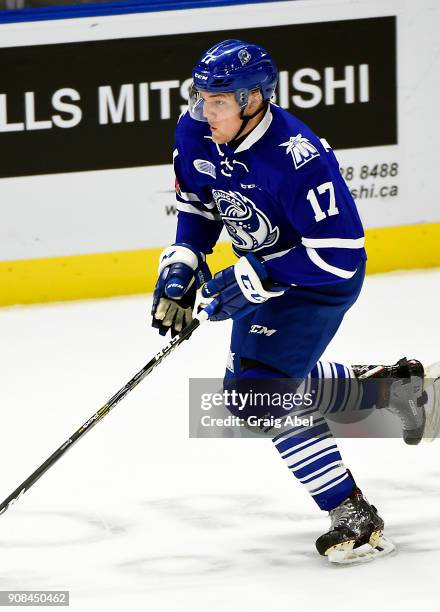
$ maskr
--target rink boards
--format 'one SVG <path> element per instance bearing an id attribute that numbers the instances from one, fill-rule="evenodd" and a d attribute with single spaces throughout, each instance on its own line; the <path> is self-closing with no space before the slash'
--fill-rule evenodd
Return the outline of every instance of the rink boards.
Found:
<path id="1" fill-rule="evenodd" d="M 0 303 L 4 305 L 67 300 L 83 298 L 92 298 L 152 291 L 156 280 L 158 258 L 161 248 L 151 248 L 116 252 L 0 262 Z M 366 241 L 369 258 L 367 270 L 369 274 L 397 270 L 434 267 L 440 265 L 438 246 L 440 242 L 440 224 L 421 224 L 396 227 L 371 229 L 366 231 Z M 228 243 L 219 243 L 214 253 L 208 259 L 211 270 L 216 271 L 234 263 L 236 259 Z"/>

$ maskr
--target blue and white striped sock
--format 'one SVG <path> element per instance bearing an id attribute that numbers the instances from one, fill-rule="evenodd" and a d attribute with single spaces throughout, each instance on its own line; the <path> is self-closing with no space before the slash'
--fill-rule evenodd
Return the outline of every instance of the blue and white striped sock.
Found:
<path id="1" fill-rule="evenodd" d="M 308 427 L 294 427 L 272 439 L 275 446 L 293 474 L 306 488 L 321 509 L 330 510 L 336 507 L 351 494 L 354 484 L 344 464 L 336 443 L 323 415 L 315 408 L 297 414 L 298 417 L 308 417 L 313 416 L 313 425 Z"/>
<path id="2" fill-rule="evenodd" d="M 376 388 L 372 385 L 365 386 L 356 376 L 352 368 L 339 363 L 318 361 L 306 379 L 304 393 L 313 393 L 315 406 L 323 415 L 345 411 L 353 411 L 371 409 L 376 401 Z"/>
<path id="3" fill-rule="evenodd" d="M 330 510 L 336 507 L 352 493 L 354 483 L 343 462 L 335 440 L 328 426 L 325 415 L 343 411 L 360 410 L 373 407 L 375 399 L 365 392 L 363 385 L 356 377 L 352 368 L 338 363 L 318 362 L 314 367 L 301 387 L 302 394 L 312 393 L 314 398 L 314 406 L 295 413 L 296 418 L 313 417 L 311 425 L 292 427 L 273 438 L 275 446 L 293 474 L 306 488 L 321 509 Z M 253 368 L 242 373 L 241 378 L 253 378 L 276 377 L 275 372 L 261 368 Z"/>
<path id="4" fill-rule="evenodd" d="M 331 510 L 349 496 L 353 488 L 354 484 L 343 462 L 335 440 L 327 424 L 325 415 L 348 410 L 360 410 L 373 407 L 375 398 L 366 396 L 361 382 L 357 380 L 351 367 L 336 363 L 318 362 L 312 370 L 305 382 L 303 393 L 314 393 L 314 407 L 297 414 L 298 418 L 313 416 L 313 425 L 293 427 L 272 439 L 275 446 L 293 474 L 307 489 L 322 510 Z"/>

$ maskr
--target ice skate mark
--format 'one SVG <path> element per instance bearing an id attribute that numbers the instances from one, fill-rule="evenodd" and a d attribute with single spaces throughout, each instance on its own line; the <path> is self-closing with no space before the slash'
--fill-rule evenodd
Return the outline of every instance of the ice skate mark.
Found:
<path id="1" fill-rule="evenodd" d="M 166 513 L 179 521 L 189 524 L 198 529 L 208 530 L 213 529 L 237 529 L 241 528 L 243 521 L 258 517 L 258 512 L 268 503 L 266 498 L 252 495 L 199 495 L 190 497 L 180 497 L 141 501 L 141 506 L 158 510 L 162 513 Z"/>
<path id="2" fill-rule="evenodd" d="M 122 563 L 118 565 L 119 569 L 142 577 L 144 579 L 151 577 L 163 576 L 174 577 L 183 576 L 188 577 L 192 576 L 197 577 L 229 571 L 233 569 L 234 565 L 230 558 L 225 558 L 203 555 L 154 555 L 156 556 L 143 557 L 127 562 Z"/>
<path id="3" fill-rule="evenodd" d="M 7 548 L 54 548 L 79 544 L 88 544 L 100 542 L 111 536 L 121 535 L 127 531 L 126 526 L 116 520 L 106 519 L 95 515 L 78 512 L 17 512 L 7 534 L 1 532 L 0 539 L 0 547 Z M 25 529 L 25 525 L 33 525 L 31 530 Z M 79 535 L 71 536 L 72 532 Z M 20 532 L 19 536 L 15 535 Z"/>
<path id="4" fill-rule="evenodd" d="M 139 503 L 142 507 L 158 511 L 201 530 L 218 529 L 240 529 L 245 521 L 263 522 L 272 526 L 285 524 L 289 525 L 318 520 L 322 517 L 287 510 L 279 509 L 279 501 L 268 497 L 253 495 L 199 495 L 190 497 L 181 497 L 144 500 Z"/>

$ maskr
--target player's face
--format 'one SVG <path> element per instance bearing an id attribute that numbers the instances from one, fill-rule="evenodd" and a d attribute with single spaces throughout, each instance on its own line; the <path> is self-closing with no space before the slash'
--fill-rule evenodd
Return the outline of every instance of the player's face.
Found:
<path id="1" fill-rule="evenodd" d="M 237 133 L 242 125 L 242 121 L 240 117 L 240 108 L 233 93 L 224 93 L 216 94 L 205 92 L 200 92 L 204 101 L 203 106 L 203 114 L 210 126 L 213 141 L 220 145 L 230 141 Z"/>

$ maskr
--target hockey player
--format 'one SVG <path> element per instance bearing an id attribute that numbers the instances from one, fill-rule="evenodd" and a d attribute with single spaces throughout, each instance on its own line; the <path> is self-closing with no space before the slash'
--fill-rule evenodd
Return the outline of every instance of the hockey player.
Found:
<path id="1" fill-rule="evenodd" d="M 331 404 L 321 405 L 305 440 L 302 429 L 293 427 L 272 439 L 294 475 L 304 484 L 320 508 L 329 512 L 332 528 L 315 542 L 319 553 L 335 561 L 348 561 L 355 557 L 353 551 L 366 543 L 372 556 L 391 551 L 393 547 L 382 535 L 384 524 L 375 507 L 367 502 L 344 464 L 323 414 L 345 409 L 352 400 L 355 389 L 359 407 L 387 407 L 401 418 L 405 442 L 417 443 L 437 427 L 434 413 L 427 414 L 421 363 L 404 359 L 393 366 L 346 366 L 318 361 L 361 291 L 365 272 L 364 232 L 353 198 L 339 171 L 339 164 L 327 141 L 319 139 L 306 124 L 271 102 L 277 82 L 277 70 L 267 51 L 259 46 L 229 39 L 207 50 L 194 69 L 188 111 L 181 116 L 176 129 L 174 159 L 178 216 L 176 242 L 161 254 L 152 310 L 153 324 L 161 334 L 178 334 L 191 319 L 197 291 L 201 287 L 203 298 L 216 298 L 218 306 L 210 320 L 234 319 L 225 384 L 239 384 L 245 380 L 302 379 L 351 381 L 352 392 L 335 394 Z M 211 277 L 206 261 L 225 226 L 239 261 Z M 378 379 L 377 392 L 362 395 L 361 380 L 373 377 Z M 262 328 L 272 331 L 268 334 L 254 333 Z"/>

